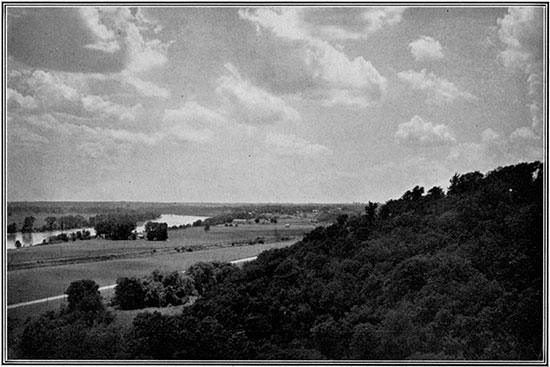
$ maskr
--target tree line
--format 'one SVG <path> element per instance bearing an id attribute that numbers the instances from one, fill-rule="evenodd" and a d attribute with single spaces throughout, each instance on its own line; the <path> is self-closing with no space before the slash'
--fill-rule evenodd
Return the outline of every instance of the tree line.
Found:
<path id="1" fill-rule="evenodd" d="M 36 217 L 30 216 L 25 217 L 21 228 L 18 228 L 17 223 L 13 222 L 7 226 L 7 233 L 15 233 L 19 231 L 24 233 L 35 232 L 42 232 L 58 230 L 68 230 L 78 228 L 91 227 L 95 227 L 97 223 L 105 222 L 108 218 L 118 222 L 124 218 L 131 222 L 139 222 L 154 219 L 160 217 L 160 213 L 153 211 L 131 211 L 119 210 L 108 213 L 104 213 L 93 216 L 87 218 L 79 214 L 75 215 L 67 215 L 58 217 L 54 216 L 49 216 L 44 219 L 45 224 L 39 227 L 35 226 Z"/>

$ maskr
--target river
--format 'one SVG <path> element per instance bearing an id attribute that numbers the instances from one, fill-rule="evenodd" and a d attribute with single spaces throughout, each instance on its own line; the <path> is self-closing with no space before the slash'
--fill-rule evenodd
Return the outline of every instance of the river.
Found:
<path id="1" fill-rule="evenodd" d="M 45 232 L 41 232 L 23 233 L 19 232 L 7 235 L 6 240 L 7 249 L 14 249 L 16 248 L 15 244 L 18 239 L 21 242 L 22 246 L 26 247 L 43 243 L 43 241 L 52 236 L 56 236 L 63 233 L 69 234 L 74 232 L 86 230 L 90 231 L 91 237 L 95 236 L 95 230 L 92 228 L 74 228 L 76 229 L 64 230 L 60 230 Z M 204 220 L 208 218 L 203 216 L 192 216 L 168 214 L 162 214 L 159 218 L 152 220 L 152 222 L 167 223 L 168 227 L 190 224 L 198 220 Z M 136 228 L 136 232 L 144 232 L 144 227 L 146 222 L 139 222 Z"/>

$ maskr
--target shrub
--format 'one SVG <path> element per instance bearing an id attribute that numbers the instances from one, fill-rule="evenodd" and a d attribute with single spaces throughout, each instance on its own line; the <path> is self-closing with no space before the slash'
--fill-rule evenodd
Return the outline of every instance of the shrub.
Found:
<path id="1" fill-rule="evenodd" d="M 146 293 L 143 287 L 141 279 L 124 277 L 117 279 L 117 284 L 115 288 L 115 295 L 113 300 L 113 304 L 124 310 L 140 309 L 145 307 L 145 295 Z"/>

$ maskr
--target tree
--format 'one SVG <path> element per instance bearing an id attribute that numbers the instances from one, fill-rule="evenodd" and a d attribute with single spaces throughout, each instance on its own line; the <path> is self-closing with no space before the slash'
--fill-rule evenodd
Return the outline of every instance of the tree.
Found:
<path id="1" fill-rule="evenodd" d="M 146 235 L 147 241 L 163 241 L 167 240 L 168 236 L 167 232 L 168 228 L 167 223 L 147 222 L 145 226 Z"/>
<path id="2" fill-rule="evenodd" d="M 136 227 L 136 221 L 130 216 L 122 214 L 110 214 L 106 215 L 99 215 L 95 217 L 94 224 L 94 228 L 97 235 L 102 235 L 113 240 L 128 240 L 131 236 Z"/>
<path id="3" fill-rule="evenodd" d="M 7 233 L 11 234 L 16 233 L 17 233 L 18 230 L 17 225 L 16 223 L 10 223 L 7 227 Z"/>
<path id="4" fill-rule="evenodd" d="M 210 230 L 210 225 L 207 221 L 207 223 L 205 223 L 204 227 L 204 231 L 207 232 Z"/>
<path id="5" fill-rule="evenodd" d="M 29 216 L 24 219 L 24 223 L 22 228 L 21 231 L 22 232 L 26 233 L 33 232 L 33 227 L 35 219 L 33 216 Z"/>
<path id="6" fill-rule="evenodd" d="M 16 248 L 21 248 L 22 246 L 21 242 L 18 240 L 16 240 L 15 245 Z"/>
<path id="7" fill-rule="evenodd" d="M 377 203 L 373 203 L 369 201 L 367 206 L 365 208 L 367 220 L 370 224 L 371 223 L 374 221 L 376 214 L 376 210 L 378 206 L 378 204 Z"/>
<path id="8" fill-rule="evenodd" d="M 437 186 L 434 186 L 427 192 L 427 196 L 432 199 L 440 199 L 444 197 L 445 195 L 445 194 L 442 188 Z"/>
<path id="9" fill-rule="evenodd" d="M 56 217 L 50 216 L 45 218 L 46 226 L 47 230 L 51 231 L 52 230 L 56 229 L 57 225 L 55 223 L 57 219 Z"/>
<path id="10" fill-rule="evenodd" d="M 68 307 L 69 311 L 75 311 L 92 312 L 97 313 L 104 310 L 104 306 L 102 300 L 99 290 L 99 286 L 92 280 L 81 280 L 72 282 L 66 291 L 68 302 Z"/>
<path id="11" fill-rule="evenodd" d="M 113 300 L 113 304 L 118 306 L 121 310 L 131 310 L 144 308 L 145 304 L 145 291 L 141 280 L 133 277 L 131 278 L 124 277 L 117 279 L 117 284 L 115 288 L 115 295 Z"/>

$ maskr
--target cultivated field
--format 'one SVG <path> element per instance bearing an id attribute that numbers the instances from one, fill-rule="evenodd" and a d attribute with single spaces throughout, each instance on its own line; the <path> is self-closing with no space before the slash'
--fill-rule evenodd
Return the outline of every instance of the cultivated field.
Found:
<path id="1" fill-rule="evenodd" d="M 220 246 L 230 246 L 234 243 L 239 244 L 255 240 L 259 237 L 263 237 L 265 243 L 279 240 L 283 237 L 295 237 L 311 231 L 314 227 L 309 221 L 295 218 L 286 218 L 275 224 L 248 224 L 237 227 L 212 226 L 208 233 L 201 227 L 193 227 L 185 229 L 173 230 L 168 231 L 168 241 L 153 242 L 144 240 L 126 241 L 116 241 L 97 239 L 62 243 L 42 246 L 25 247 L 18 249 L 11 249 L 7 251 L 8 269 L 16 269 L 22 265 L 31 266 L 41 266 L 40 262 L 65 259 L 73 259 L 77 262 L 95 261 L 99 257 L 107 257 L 113 255 L 131 257 L 150 252 L 154 249 L 159 251 L 172 250 L 177 247 L 190 248 Z M 286 224 L 291 225 L 287 229 Z"/>

